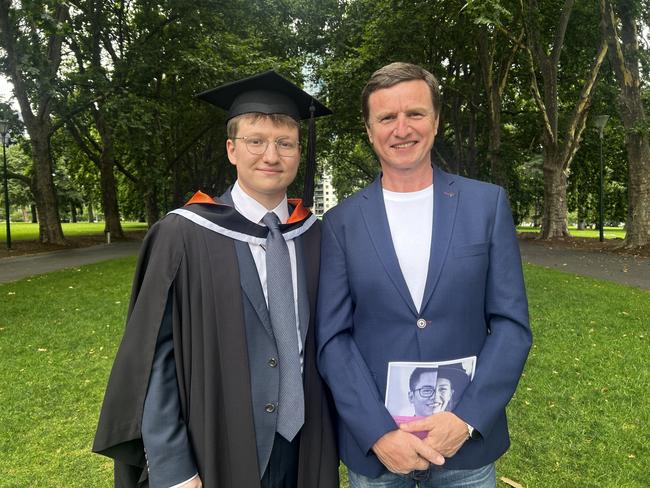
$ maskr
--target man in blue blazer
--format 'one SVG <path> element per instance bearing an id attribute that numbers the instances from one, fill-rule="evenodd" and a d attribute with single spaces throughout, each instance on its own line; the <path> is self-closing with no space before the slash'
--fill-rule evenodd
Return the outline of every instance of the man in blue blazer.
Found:
<path id="1" fill-rule="evenodd" d="M 531 343 L 527 304 L 518 245 L 506 194 L 501 187 L 445 173 L 431 163 L 431 150 L 438 127 L 440 89 L 434 76 L 419 66 L 395 62 L 375 72 L 363 90 L 362 101 L 367 134 L 381 165 L 381 175 L 370 185 L 329 211 L 323 220 L 320 279 L 317 314 L 317 358 L 320 372 L 332 390 L 338 414 L 340 456 L 348 468 L 351 487 L 493 487 L 496 483 L 494 462 L 510 447 L 505 408 L 515 392 Z M 453 360 L 476 356 L 474 377 L 456 401 L 452 412 L 442 412 L 398 426 L 384 403 L 389 362 L 427 363 Z M 412 433 L 417 431 L 427 432 L 423 440 Z"/>

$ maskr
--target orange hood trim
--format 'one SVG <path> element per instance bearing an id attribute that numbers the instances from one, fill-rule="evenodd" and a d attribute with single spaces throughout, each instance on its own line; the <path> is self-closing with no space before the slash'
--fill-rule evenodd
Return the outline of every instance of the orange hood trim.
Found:
<path id="1" fill-rule="evenodd" d="M 219 205 L 213 198 L 199 190 L 185 203 L 185 206 L 193 204 L 206 204 Z"/>
<path id="2" fill-rule="evenodd" d="M 307 218 L 310 213 L 309 209 L 303 206 L 302 199 L 296 198 L 289 198 L 287 202 L 295 208 L 286 223 L 288 224 L 295 223 Z M 220 205 L 214 199 L 205 193 L 198 191 L 185 203 L 185 205 L 198 204 L 203 204 Z"/>

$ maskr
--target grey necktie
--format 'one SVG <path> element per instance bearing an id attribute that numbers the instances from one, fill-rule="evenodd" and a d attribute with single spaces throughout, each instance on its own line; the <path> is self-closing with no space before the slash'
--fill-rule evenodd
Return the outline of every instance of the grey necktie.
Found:
<path id="1" fill-rule="evenodd" d="M 268 305 L 272 328 L 278 350 L 280 383 L 277 432 L 289 441 L 293 439 L 304 423 L 304 400 L 299 352 L 291 269 L 288 247 L 279 228 L 279 220 L 275 213 L 270 212 L 265 215 L 262 221 L 269 229 L 269 233 L 267 237 L 266 260 Z"/>

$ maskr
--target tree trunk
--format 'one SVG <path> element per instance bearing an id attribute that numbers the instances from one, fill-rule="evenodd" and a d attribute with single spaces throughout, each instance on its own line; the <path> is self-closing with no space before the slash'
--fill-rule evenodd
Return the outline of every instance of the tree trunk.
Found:
<path id="1" fill-rule="evenodd" d="M 476 179 L 479 176 L 477 138 L 477 115 L 473 103 L 468 110 L 468 145 L 466 159 L 466 170 L 468 177 Z"/>
<path id="2" fill-rule="evenodd" d="M 544 165 L 543 169 L 544 177 L 544 205 L 542 217 L 542 228 L 540 236 L 541 239 L 548 239 L 569 237 L 567 218 L 567 174 L 562 168 L 562 162 L 558 160 L 562 157 L 552 148 L 547 148 L 544 157 Z"/>
<path id="3" fill-rule="evenodd" d="M 38 223 L 38 218 L 36 205 L 34 204 L 33 203 L 30 207 L 31 217 L 31 223 Z"/>
<path id="4" fill-rule="evenodd" d="M 32 130 L 30 134 L 33 153 L 33 171 L 31 188 L 35 198 L 39 219 L 39 236 L 40 242 L 62 245 L 66 245 L 60 221 L 56 191 L 53 179 L 49 143 L 49 127 L 41 127 L 38 132 Z"/>
<path id="5" fill-rule="evenodd" d="M 617 4 L 618 17 L 620 21 L 620 38 L 617 34 L 617 26 L 619 22 L 609 1 L 602 4 L 605 20 L 605 32 L 610 48 L 610 59 L 620 87 L 620 113 L 625 129 L 625 142 L 628 160 L 628 213 L 627 217 L 625 247 L 632 248 L 650 245 L 650 142 L 648 132 L 642 129 L 647 123 L 641 93 L 637 23 L 635 16 L 636 8 L 629 0 L 619 0 Z"/>
<path id="6" fill-rule="evenodd" d="M 146 215 L 148 227 L 150 227 L 158 221 L 160 217 L 160 212 L 156 195 L 155 188 L 154 190 L 148 191 L 145 195 L 145 203 L 147 215 Z"/>
<path id="7" fill-rule="evenodd" d="M 488 154 L 493 182 L 499 186 L 506 187 L 508 181 L 501 155 L 501 97 L 494 93 L 490 93 L 488 97 Z"/>
<path id="8" fill-rule="evenodd" d="M 647 134 L 637 133 L 632 133 L 628 130 L 626 137 L 626 146 L 628 157 L 628 213 L 627 217 L 625 247 L 632 248 L 650 245 L 650 145 Z"/>
<path id="9" fill-rule="evenodd" d="M 117 196 L 117 186 L 114 171 L 115 163 L 111 130 L 106 123 L 101 107 L 94 111 L 95 122 L 102 141 L 102 152 L 100 158 L 100 180 L 103 208 L 105 220 L 105 231 L 110 233 L 113 238 L 123 238 L 124 234 L 120 223 L 119 210 Z"/>
<path id="10" fill-rule="evenodd" d="M 93 207 L 92 202 L 90 199 L 87 204 L 88 220 L 88 222 L 94 222 L 95 218 L 94 215 L 94 211 Z"/>

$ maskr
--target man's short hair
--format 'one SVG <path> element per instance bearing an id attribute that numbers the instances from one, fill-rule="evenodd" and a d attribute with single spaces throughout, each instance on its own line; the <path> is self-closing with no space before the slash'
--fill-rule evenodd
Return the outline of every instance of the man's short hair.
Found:
<path id="1" fill-rule="evenodd" d="M 414 392 L 418 382 L 423 374 L 428 373 L 436 373 L 438 368 L 424 367 L 416 367 L 411 373 L 409 380 L 409 391 Z M 430 385 L 435 388 L 436 385 Z"/>
<path id="2" fill-rule="evenodd" d="M 389 88 L 399 83 L 408 81 L 419 80 L 425 81 L 430 89 L 433 108 L 435 114 L 439 114 L 440 104 L 440 93 L 439 84 L 435 76 L 428 71 L 421 67 L 410 63 L 399 62 L 395 62 L 381 68 L 374 72 L 365 86 L 362 92 L 362 106 L 364 121 L 368 126 L 369 114 L 368 100 L 371 94 L 376 91 L 382 89 Z"/>
<path id="3" fill-rule="evenodd" d="M 283 126 L 294 127 L 298 129 L 300 138 L 300 125 L 296 120 L 289 116 L 284 114 L 268 114 L 253 112 L 247 113 L 236 116 L 228 120 L 226 127 L 227 137 L 230 139 L 234 139 L 237 135 L 240 121 L 245 119 L 253 123 L 263 119 L 267 119 L 271 121 L 273 125 L 278 125 Z"/>

